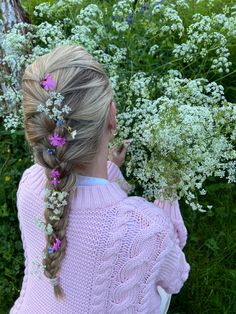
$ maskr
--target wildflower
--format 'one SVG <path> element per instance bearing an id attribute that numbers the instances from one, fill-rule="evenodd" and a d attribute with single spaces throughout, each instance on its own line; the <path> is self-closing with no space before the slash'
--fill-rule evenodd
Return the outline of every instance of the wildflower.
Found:
<path id="1" fill-rule="evenodd" d="M 49 137 L 51 145 L 52 145 L 56 147 L 58 146 L 61 147 L 66 143 L 66 139 L 65 138 L 60 136 L 56 131 L 52 136 Z"/>
<path id="2" fill-rule="evenodd" d="M 52 179 L 50 182 L 51 184 L 56 185 L 60 183 L 61 182 L 58 178 L 60 177 L 60 172 L 58 170 L 54 169 L 51 171 L 51 175 Z"/>
<path id="3" fill-rule="evenodd" d="M 47 151 L 49 155 L 50 155 L 54 154 L 56 150 L 54 149 L 56 148 L 48 148 Z"/>
<path id="4" fill-rule="evenodd" d="M 56 120 L 56 125 L 58 126 L 62 126 L 64 123 L 64 121 L 62 120 Z"/>
<path id="5" fill-rule="evenodd" d="M 41 85 L 46 91 L 51 90 L 51 91 L 55 89 L 56 83 L 53 79 L 51 75 L 52 74 L 47 74 L 45 78 L 41 81 Z"/>
<path id="6" fill-rule="evenodd" d="M 76 139 L 75 138 L 77 134 L 77 130 L 75 130 L 71 132 L 72 139 Z"/>
<path id="7" fill-rule="evenodd" d="M 7 182 L 11 180 L 11 177 L 9 176 L 5 176 L 5 181 Z"/>

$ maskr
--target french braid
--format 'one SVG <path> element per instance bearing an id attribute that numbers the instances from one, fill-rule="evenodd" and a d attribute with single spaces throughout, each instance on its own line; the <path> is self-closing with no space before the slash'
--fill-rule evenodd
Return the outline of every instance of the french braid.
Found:
<path id="1" fill-rule="evenodd" d="M 44 214 L 45 224 L 51 224 L 54 232 L 61 241 L 60 249 L 51 254 L 47 254 L 49 246 L 52 246 L 54 239 L 53 234 L 46 236 L 46 245 L 45 250 L 46 256 L 43 262 L 45 267 L 44 271 L 44 275 L 50 279 L 55 278 L 59 273 L 62 261 L 66 253 L 67 242 L 66 235 L 66 229 L 69 221 L 70 205 L 76 183 L 76 177 L 75 166 L 83 167 L 89 165 L 98 152 L 100 140 L 105 127 L 109 110 L 109 105 L 112 99 L 112 90 L 110 81 L 101 66 L 84 48 L 79 46 L 65 45 L 56 48 L 50 53 L 40 57 L 31 65 L 27 68 L 24 75 L 22 84 L 23 94 L 23 108 L 25 132 L 26 138 L 34 150 L 35 159 L 40 165 L 44 167 L 47 180 L 45 188 L 50 190 L 63 191 L 67 192 L 67 204 L 63 208 L 60 220 L 56 220 L 49 218 L 52 212 L 52 208 L 45 208 Z M 67 129 L 56 125 L 45 113 L 39 112 L 37 110 L 38 105 L 46 102 L 48 98 L 48 93 L 39 85 L 46 73 L 51 73 L 57 84 L 56 91 L 62 94 L 64 98 L 64 103 L 72 109 L 65 118 L 65 127 L 77 128 L 78 132 L 75 140 L 69 137 Z M 57 147 L 54 154 L 48 154 L 47 150 L 51 145 L 48 137 L 54 132 L 56 132 L 67 139 L 66 144 L 62 147 Z M 56 187 L 52 188 L 50 181 L 50 172 L 56 168 L 60 170 L 60 182 Z M 63 290 L 58 281 L 53 287 L 56 298 L 63 299 L 65 295 Z M 45 203 L 49 198 L 45 196 Z"/>

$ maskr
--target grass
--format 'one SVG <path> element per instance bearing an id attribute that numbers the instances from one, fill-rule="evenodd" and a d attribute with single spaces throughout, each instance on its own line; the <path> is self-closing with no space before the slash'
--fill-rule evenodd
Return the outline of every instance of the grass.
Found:
<path id="1" fill-rule="evenodd" d="M 170 308 L 168 314 L 219 314 L 227 314 L 236 313 L 236 270 L 235 266 L 236 256 L 236 243 L 235 245 L 236 233 L 235 225 L 236 217 L 236 190 L 234 185 L 216 182 L 207 182 L 208 195 L 204 199 L 214 205 L 213 209 L 207 213 L 193 212 L 182 204 L 181 208 L 187 229 L 189 233 L 187 245 L 184 250 L 186 255 L 187 260 L 191 266 L 190 276 L 179 294 L 173 296 Z"/>

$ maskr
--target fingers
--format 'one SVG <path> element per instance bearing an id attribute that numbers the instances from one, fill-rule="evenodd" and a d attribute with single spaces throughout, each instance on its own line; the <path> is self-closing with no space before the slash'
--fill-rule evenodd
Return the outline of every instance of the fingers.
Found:
<path id="1" fill-rule="evenodd" d="M 129 146 L 133 141 L 133 139 L 126 139 L 128 140 L 124 140 L 121 146 L 117 147 L 117 146 L 110 147 L 112 148 L 109 150 L 110 159 L 114 162 L 119 166 L 121 166 L 124 162 L 127 151 Z"/>
<path id="2" fill-rule="evenodd" d="M 125 158 L 125 156 L 127 152 L 129 146 L 133 141 L 133 139 L 126 139 L 128 140 L 124 140 L 122 146 L 121 144 L 120 152 L 119 150 L 121 157 Z"/>
<path id="3" fill-rule="evenodd" d="M 128 139 L 123 141 L 124 143 L 124 145 L 127 149 L 128 147 L 133 141 L 133 139 Z"/>

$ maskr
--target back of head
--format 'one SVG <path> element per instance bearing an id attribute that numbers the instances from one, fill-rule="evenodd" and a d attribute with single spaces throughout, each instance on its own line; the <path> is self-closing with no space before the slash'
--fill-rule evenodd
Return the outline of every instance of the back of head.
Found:
<path id="1" fill-rule="evenodd" d="M 36 161 L 44 168 L 47 179 L 46 190 L 51 191 L 58 191 L 57 197 L 65 198 L 61 206 L 54 211 L 48 202 L 50 192 L 45 194 L 45 202 L 46 206 L 44 214 L 46 224 L 52 225 L 53 232 L 46 235 L 45 257 L 43 261 L 45 276 L 51 279 L 56 277 L 59 271 L 62 260 L 65 255 L 67 243 L 65 234 L 70 210 L 70 201 L 76 182 L 76 176 L 75 167 L 87 167 L 99 151 L 99 145 L 105 130 L 110 105 L 113 95 L 110 80 L 100 64 L 81 46 L 66 45 L 58 47 L 51 52 L 40 57 L 31 65 L 25 71 L 22 84 L 23 94 L 23 108 L 25 132 L 27 140 L 33 148 Z M 41 82 L 49 73 L 55 83 L 54 93 L 58 93 L 63 97 L 63 105 L 70 108 L 62 114 L 65 122 L 61 125 L 51 118 L 49 113 L 51 92 L 42 87 Z M 64 145 L 53 147 L 50 138 L 54 133 L 65 140 Z M 64 294 L 58 281 L 54 281 L 54 293 L 57 298 L 62 298 Z M 61 175 L 56 185 L 52 187 L 52 173 L 55 169 Z M 60 249 L 53 252 L 48 253 L 56 238 L 60 240 Z M 76 130 L 76 136 L 72 136 L 68 130 Z M 38 111 L 39 106 L 44 106 L 45 110 Z"/>

